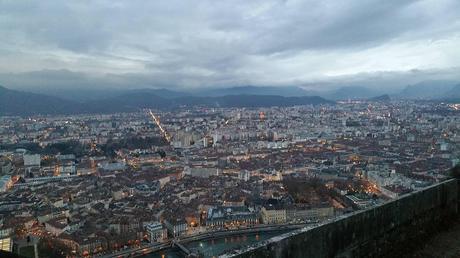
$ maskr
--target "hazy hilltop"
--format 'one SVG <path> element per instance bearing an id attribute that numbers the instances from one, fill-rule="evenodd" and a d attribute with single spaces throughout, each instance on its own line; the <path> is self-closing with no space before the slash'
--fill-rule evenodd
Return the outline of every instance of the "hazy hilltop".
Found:
<path id="1" fill-rule="evenodd" d="M 12 90 L 0 86 L 0 115 L 18 115 L 41 114 L 58 114 L 77 113 L 83 111 L 81 106 L 74 102 L 50 96 L 39 94 L 25 92 Z"/>
<path id="2" fill-rule="evenodd" d="M 348 86 L 326 91 L 309 91 L 300 87 L 290 86 L 283 87 L 249 86 L 208 89 L 199 89 L 192 91 L 169 90 L 164 88 L 156 89 L 143 88 L 126 90 L 114 89 L 92 89 L 48 91 L 52 95 L 13 90 L 0 86 L 0 114 L 5 115 L 58 114 L 123 112 L 128 111 L 134 111 L 143 108 L 170 109 L 182 106 L 233 107 L 258 107 L 331 104 L 336 100 L 357 99 L 375 101 L 387 101 L 401 99 L 455 100 L 460 98 L 460 84 L 456 81 L 441 81 L 431 80 L 409 85 L 402 89 L 397 93 L 391 94 L 382 89 L 360 86 Z"/>
<path id="3" fill-rule="evenodd" d="M 319 94 L 316 92 L 307 91 L 299 87 L 291 86 L 284 87 L 254 86 L 240 86 L 239 87 L 209 88 L 189 90 L 174 90 L 163 88 L 151 88 L 129 89 L 123 89 L 115 88 L 115 89 L 100 87 L 102 88 L 62 89 L 50 89 L 42 88 L 37 90 L 31 89 L 33 92 L 81 102 L 104 99 L 135 93 L 153 94 L 160 97 L 169 99 L 189 96 L 202 97 L 214 97 L 230 95 L 272 95 L 288 97 L 309 96 Z"/>
<path id="4" fill-rule="evenodd" d="M 391 101 L 391 97 L 387 94 L 383 94 L 383 95 L 378 96 L 368 99 L 371 101 L 383 102 L 387 102 Z"/>
<path id="5" fill-rule="evenodd" d="M 457 81 L 433 80 L 427 80 L 415 84 L 409 85 L 398 91 L 400 92 L 393 93 L 381 88 L 375 89 L 375 88 L 360 86 L 345 86 L 332 91 L 319 93 L 318 95 L 328 99 L 335 100 L 358 99 L 371 99 L 381 97 L 386 95 L 392 99 L 415 99 L 438 100 L 451 99 L 460 97 L 460 83 Z"/>
<path id="6" fill-rule="evenodd" d="M 423 81 L 419 83 L 413 85 L 409 85 L 402 90 L 398 97 L 402 98 L 417 99 L 432 99 L 447 98 L 451 97 L 449 93 L 454 87 L 454 86 L 459 83 L 455 81 L 430 80 L 426 81 Z"/>
<path id="7" fill-rule="evenodd" d="M 323 96 L 326 98 L 336 100 L 357 99 L 366 99 L 374 97 L 384 93 L 380 92 L 382 91 L 379 91 L 369 88 L 361 86 L 345 86 L 332 91 L 321 94 L 321 96 Z"/>
<path id="8" fill-rule="evenodd" d="M 77 89 L 69 88 L 54 89 L 56 88 L 48 89 L 46 88 L 34 89 L 29 90 L 34 93 L 47 95 L 79 102 L 83 102 L 113 98 L 128 94 L 137 93 L 154 94 L 160 97 L 167 98 L 173 98 L 187 96 L 191 94 L 183 92 L 170 90 L 162 88 L 158 89 L 140 88 L 142 89 L 125 89 L 101 87 L 102 88 L 85 88 Z"/>
<path id="9" fill-rule="evenodd" d="M 240 86 L 238 87 L 219 88 L 211 89 L 206 89 L 198 90 L 192 93 L 193 95 L 200 96 L 215 96 L 238 95 L 274 95 L 286 97 L 301 96 L 306 96 L 310 93 L 299 87 L 291 86 L 278 87 L 272 86 Z"/>
<path id="10" fill-rule="evenodd" d="M 460 96 L 460 85 L 459 81 L 438 80 L 428 80 L 398 88 L 400 89 L 382 87 L 355 85 L 348 85 L 327 89 L 317 90 L 305 89 L 299 86 L 240 86 L 234 87 L 212 88 L 183 89 L 153 88 L 125 89 L 104 87 L 86 88 L 77 89 L 73 88 L 44 88 L 27 90 L 35 93 L 47 95 L 79 102 L 83 102 L 103 100 L 133 94 L 152 94 L 162 98 L 171 99 L 185 97 L 217 97 L 233 95 L 266 95 L 288 97 L 315 96 L 319 96 L 326 99 L 333 100 L 364 99 L 369 99 L 387 94 L 393 99 L 448 99 Z M 321 89 L 320 85 L 314 88 Z"/>
<path id="11" fill-rule="evenodd" d="M 2 87 L 0 89 L 0 115 L 23 115 L 46 114 L 65 114 L 90 113 L 130 112 L 145 108 L 166 109 L 177 108 L 183 106 L 229 107 L 259 107 L 282 106 L 309 105 L 334 104 L 334 102 L 316 96 L 286 97 L 274 95 L 230 95 L 211 97 L 198 97 L 162 89 L 158 90 L 143 89 L 141 90 L 134 90 L 111 97 L 102 98 L 97 100 L 89 100 L 82 102 L 61 99 L 57 97 L 12 90 Z"/>
<path id="12" fill-rule="evenodd" d="M 458 84 L 457 84 L 448 91 L 447 92 L 446 94 L 446 98 L 460 98 L 460 83 Z"/>

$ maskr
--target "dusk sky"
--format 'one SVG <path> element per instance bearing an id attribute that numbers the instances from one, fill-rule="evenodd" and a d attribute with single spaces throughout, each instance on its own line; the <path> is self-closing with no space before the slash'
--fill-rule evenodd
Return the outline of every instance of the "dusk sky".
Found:
<path id="1" fill-rule="evenodd" d="M 193 1 L 177 0 L 157 1 L 146 0 L 120 1 L 111 0 L 103 1 L 35 1 L 2 0 L 0 7 L 0 84 L 11 88 L 52 87 L 113 87 L 124 88 L 165 87 L 178 88 L 217 87 L 247 85 L 295 85 L 313 88 L 326 82 L 379 80 L 396 81 L 402 85 L 425 79 L 458 79 L 460 71 L 460 0 L 425 0 L 421 1 L 399 0 L 343 0 L 303 1 L 253 0 L 219 1 L 213 0 Z"/>

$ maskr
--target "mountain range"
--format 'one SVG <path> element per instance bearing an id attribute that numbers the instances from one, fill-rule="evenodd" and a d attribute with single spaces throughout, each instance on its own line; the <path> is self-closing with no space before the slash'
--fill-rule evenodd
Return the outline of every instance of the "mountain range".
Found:
<path id="1" fill-rule="evenodd" d="M 48 95 L 80 102 L 110 98 L 136 93 L 144 93 L 153 94 L 166 99 L 185 97 L 215 97 L 233 95 L 273 95 L 286 97 L 317 96 L 332 100 L 367 99 L 383 95 L 388 95 L 393 99 L 443 99 L 460 98 L 460 81 L 430 80 L 432 81 L 423 81 L 413 85 L 409 85 L 399 90 L 389 90 L 383 87 L 368 87 L 357 85 L 347 86 L 326 90 L 310 90 L 295 86 L 285 86 L 281 87 L 271 86 L 243 86 L 223 88 L 211 88 L 187 90 L 172 90 L 163 88 L 157 89 L 152 88 L 136 89 L 115 89 L 99 87 L 95 88 L 77 89 L 43 89 L 39 90 L 29 89 L 33 92 Z M 315 88 L 322 89 L 319 86 Z"/>
<path id="2" fill-rule="evenodd" d="M 83 112 L 83 107 L 76 105 L 73 101 L 64 100 L 51 96 L 12 90 L 0 86 L 0 115 L 16 115 L 39 114 L 50 114 L 73 113 L 78 113 Z"/>
<path id="3" fill-rule="evenodd" d="M 150 90 L 146 89 L 140 90 L 133 90 L 120 95 L 96 100 L 89 100 L 82 102 L 47 95 L 18 91 L 5 88 L 0 86 L 0 115 L 17 115 L 21 116 L 39 114 L 67 114 L 90 113 L 129 112 L 145 108 L 166 109 L 172 109 L 184 106 L 223 107 L 259 107 L 282 106 L 309 105 L 333 104 L 334 102 L 315 96 L 287 97 L 275 95 L 231 95 L 208 97 L 187 96 L 188 95 L 166 90 Z"/>
<path id="4" fill-rule="evenodd" d="M 407 86 L 398 92 L 389 93 L 382 89 L 377 89 L 360 86 L 350 86 L 324 91 L 306 90 L 300 87 L 292 86 L 278 87 L 260 86 L 245 86 L 222 88 L 199 89 L 191 91 L 180 91 L 165 89 L 151 89 L 147 88 L 126 90 L 120 89 L 77 89 L 46 91 L 46 94 L 34 92 L 34 93 L 8 89 L 0 86 L 0 115 L 62 114 L 91 113 L 99 113 L 133 111 L 143 108 L 171 109 L 183 106 L 228 107 L 254 107 L 289 106 L 311 104 L 330 104 L 337 100 L 358 99 L 364 99 L 372 101 L 388 101 L 392 99 L 421 99 L 455 101 L 460 99 L 460 83 L 456 81 L 423 81 L 416 84 Z"/>
<path id="5" fill-rule="evenodd" d="M 437 81 L 433 81 L 425 81 L 412 85 L 405 87 L 397 96 L 401 98 L 422 99 L 441 99 L 460 98 L 460 83 L 455 81 L 443 81 L 441 80 Z"/>
<path id="6" fill-rule="evenodd" d="M 439 100 L 460 99 L 460 82 L 456 81 L 423 81 L 416 84 L 406 86 L 398 92 L 388 92 L 384 89 L 381 88 L 377 89 L 360 86 L 354 86 L 342 87 L 335 90 L 327 91 L 322 93 L 314 94 L 325 98 L 333 100 L 360 99 L 367 99 L 371 100 L 385 95 L 394 99 L 412 99 Z"/>

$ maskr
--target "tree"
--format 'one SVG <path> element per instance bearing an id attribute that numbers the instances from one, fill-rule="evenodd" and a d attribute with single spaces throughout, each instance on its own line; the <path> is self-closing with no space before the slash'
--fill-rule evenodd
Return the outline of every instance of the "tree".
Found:
<path id="1" fill-rule="evenodd" d="M 164 150 L 160 150 L 156 152 L 160 155 L 161 158 L 165 158 L 166 156 L 166 152 Z"/>
<path id="2" fill-rule="evenodd" d="M 21 224 L 16 224 L 14 228 L 15 235 L 19 237 L 20 238 L 24 238 L 26 234 L 26 229 L 23 223 L 19 223 Z"/>
<path id="3" fill-rule="evenodd" d="M 42 257 L 67 257 L 67 255 L 71 253 L 72 250 L 62 242 L 57 239 L 54 239 L 50 237 L 43 237 L 38 243 L 39 256 Z"/>

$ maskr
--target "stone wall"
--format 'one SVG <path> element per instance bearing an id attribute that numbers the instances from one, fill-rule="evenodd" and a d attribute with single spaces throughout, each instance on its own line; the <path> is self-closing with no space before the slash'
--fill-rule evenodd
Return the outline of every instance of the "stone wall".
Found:
<path id="1" fill-rule="evenodd" d="M 371 209 L 356 212 L 310 229 L 304 229 L 294 233 L 288 233 L 265 242 L 256 247 L 248 248 L 235 256 L 242 257 L 346 257 L 399 257 L 411 249 L 421 244 L 431 235 L 448 226 L 450 222 L 457 219 L 458 189 L 457 180 L 452 179 L 409 194 Z"/>

